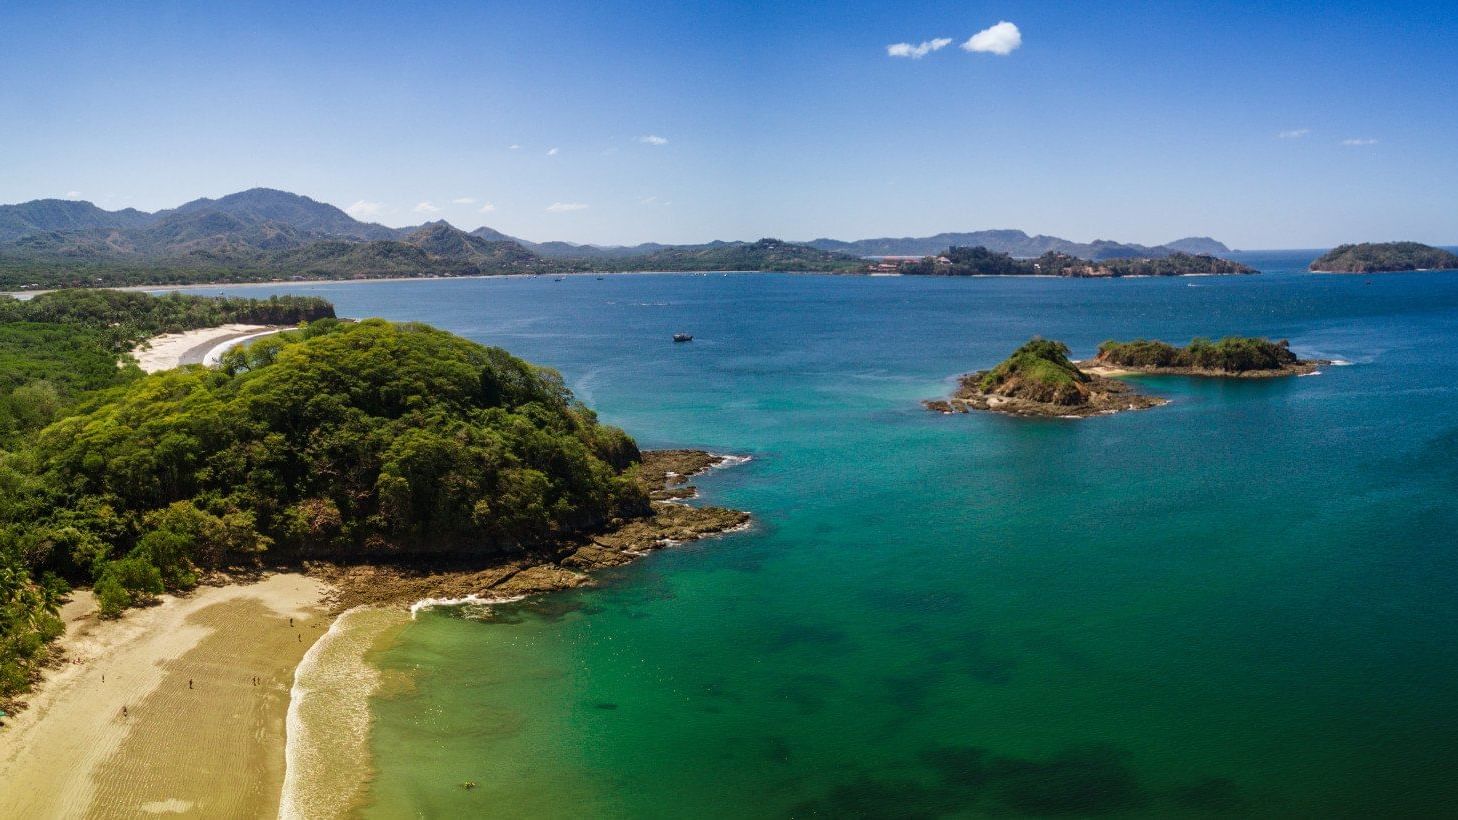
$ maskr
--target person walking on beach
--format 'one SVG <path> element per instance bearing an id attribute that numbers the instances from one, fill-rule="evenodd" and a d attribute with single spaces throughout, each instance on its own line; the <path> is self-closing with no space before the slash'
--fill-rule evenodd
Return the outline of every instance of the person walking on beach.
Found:
<path id="1" fill-rule="evenodd" d="M 188 683 L 190 691 L 194 688 L 193 685 L 193 679 L 189 679 Z"/>

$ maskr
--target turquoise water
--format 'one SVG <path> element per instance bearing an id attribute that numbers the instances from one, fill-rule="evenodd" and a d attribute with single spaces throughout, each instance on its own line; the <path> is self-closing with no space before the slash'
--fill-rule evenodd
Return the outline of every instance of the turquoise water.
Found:
<path id="1" fill-rule="evenodd" d="M 755 530 L 663 552 L 606 577 L 602 588 L 499 609 L 482 621 L 448 609 L 424 613 L 375 659 L 393 683 L 374 705 L 376 778 L 366 816 L 734 817 L 1063 815 L 1166 816 L 1434 816 L 1458 806 L 1458 537 L 1458 272 L 1342 277 L 1294 273 L 1312 254 L 1252 254 L 1264 277 L 1104 281 L 656 275 L 287 286 L 334 299 L 343 314 L 424 320 L 558 368 L 581 397 L 648 446 L 696 446 L 754 456 L 750 463 L 699 480 L 707 500 L 753 511 Z M 1158 377 L 1140 383 L 1174 402 L 1146 412 L 1069 422 L 929 414 L 916 402 L 948 392 L 950 375 L 991 364 L 1034 333 L 1063 340 L 1084 356 L 1106 337 L 1150 336 L 1175 341 L 1227 332 L 1289 338 L 1299 353 L 1353 362 L 1310 377 L 1243 383 Z M 697 335 L 691 346 L 668 341 L 680 329 Z"/>

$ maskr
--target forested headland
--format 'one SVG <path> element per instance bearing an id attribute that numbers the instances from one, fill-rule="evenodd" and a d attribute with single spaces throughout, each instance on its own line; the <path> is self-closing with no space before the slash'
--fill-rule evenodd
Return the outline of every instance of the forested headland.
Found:
<path id="1" fill-rule="evenodd" d="M 39 297 L 31 303 L 4 302 L 0 331 L 20 341 L 6 349 L 7 400 L 14 406 L 0 459 L 0 699 L 24 690 L 48 656 L 47 643 L 61 633 L 56 604 L 70 584 L 92 585 L 104 617 L 152 600 L 165 590 L 187 590 L 208 570 L 269 560 L 408 561 L 430 555 L 480 556 L 513 552 L 651 513 L 648 492 L 637 477 L 638 448 L 623 431 L 604 425 L 569 392 L 555 372 L 425 325 L 369 321 L 341 323 L 321 300 L 223 300 L 80 291 Z M 218 369 L 189 366 L 144 377 L 119 351 L 151 333 L 228 321 L 304 322 L 299 328 L 226 353 Z M 43 410 L 32 398 L 39 392 L 50 397 Z"/>

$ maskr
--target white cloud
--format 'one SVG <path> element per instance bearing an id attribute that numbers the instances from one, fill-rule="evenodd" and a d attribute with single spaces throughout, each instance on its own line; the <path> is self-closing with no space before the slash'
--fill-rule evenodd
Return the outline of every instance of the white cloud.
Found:
<path id="1" fill-rule="evenodd" d="M 513 144 L 509 146 L 510 151 L 511 150 L 519 150 L 521 146 L 518 144 Z"/>
<path id="2" fill-rule="evenodd" d="M 549 206 L 545 210 L 551 213 L 562 213 L 582 210 L 589 207 L 587 204 L 574 202 L 555 202 Z"/>
<path id="3" fill-rule="evenodd" d="M 1021 46 L 1022 40 L 1021 31 L 1012 22 L 1002 21 L 975 34 L 960 46 L 968 52 L 982 52 L 1006 56 Z"/>
<path id="4" fill-rule="evenodd" d="M 652 134 L 637 137 L 637 141 L 646 144 L 656 146 L 666 145 L 669 141 L 667 138 Z"/>
<path id="5" fill-rule="evenodd" d="M 490 202 L 484 202 L 478 210 L 481 213 L 490 213 L 496 211 L 496 206 Z"/>
<path id="6" fill-rule="evenodd" d="M 452 204 L 463 205 L 468 205 L 473 204 L 477 201 L 471 197 L 459 197 L 451 200 Z"/>
<path id="7" fill-rule="evenodd" d="M 913 59 L 919 59 L 932 52 L 942 49 L 953 42 L 951 38 L 935 38 L 916 45 L 905 42 L 897 43 L 886 46 L 887 55 L 894 57 L 907 57 Z"/>
<path id="8" fill-rule="evenodd" d="M 1276 134 L 1277 138 L 1284 139 L 1296 139 L 1304 137 L 1310 133 L 1310 128 L 1301 128 L 1297 129 L 1293 129 L 1280 131 Z"/>
<path id="9" fill-rule="evenodd" d="M 412 210 L 416 213 L 437 213 L 441 209 L 429 201 L 424 201 L 417 204 Z"/>
<path id="10" fill-rule="evenodd" d="M 1342 140 L 1341 144 L 1345 146 L 1366 146 L 1378 144 L 1378 140 L 1373 138 L 1352 138 Z"/>
<path id="11" fill-rule="evenodd" d="M 71 199 L 78 199 L 83 195 L 80 191 L 71 190 L 73 191 L 68 191 L 65 195 L 66 198 Z"/>
<path id="12" fill-rule="evenodd" d="M 344 209 L 351 217 L 361 221 L 371 221 L 381 216 L 384 211 L 384 204 L 377 202 L 359 200 Z"/>
<path id="13" fill-rule="evenodd" d="M 551 147 L 546 153 L 547 156 L 554 156 L 559 153 L 559 149 L 556 147 Z"/>

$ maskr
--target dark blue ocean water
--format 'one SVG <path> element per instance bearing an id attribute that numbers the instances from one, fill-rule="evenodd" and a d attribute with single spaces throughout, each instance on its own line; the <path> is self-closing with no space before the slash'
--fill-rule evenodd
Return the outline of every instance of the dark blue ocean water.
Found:
<path id="1" fill-rule="evenodd" d="M 320 293 L 347 315 L 425 321 L 559 369 L 579 396 L 648 446 L 694 446 L 754 456 L 750 463 L 700 480 L 707 500 L 753 511 L 754 531 L 662 552 L 608 577 L 602 588 L 500 610 L 483 622 L 450 610 L 425 613 L 374 659 L 394 681 L 375 705 L 373 816 L 673 817 L 1082 815 L 1147 816 L 1435 816 L 1458 804 L 1458 386 L 1458 272 L 1338 276 L 1300 273 L 1314 252 L 1242 254 L 1263 276 L 1117 280 L 868 278 L 801 275 L 622 275 L 239 287 L 227 291 Z M 1288 339 L 1300 354 L 1351 362 L 1310 377 L 1244 382 L 1158 377 L 1138 381 L 1173 402 L 1145 412 L 1073 421 L 928 414 L 917 401 L 946 393 L 955 374 L 991 365 L 1033 334 L 1063 340 L 1082 356 L 1106 338 L 1255 334 Z M 694 333 L 692 344 L 672 344 L 674 331 Z"/>

